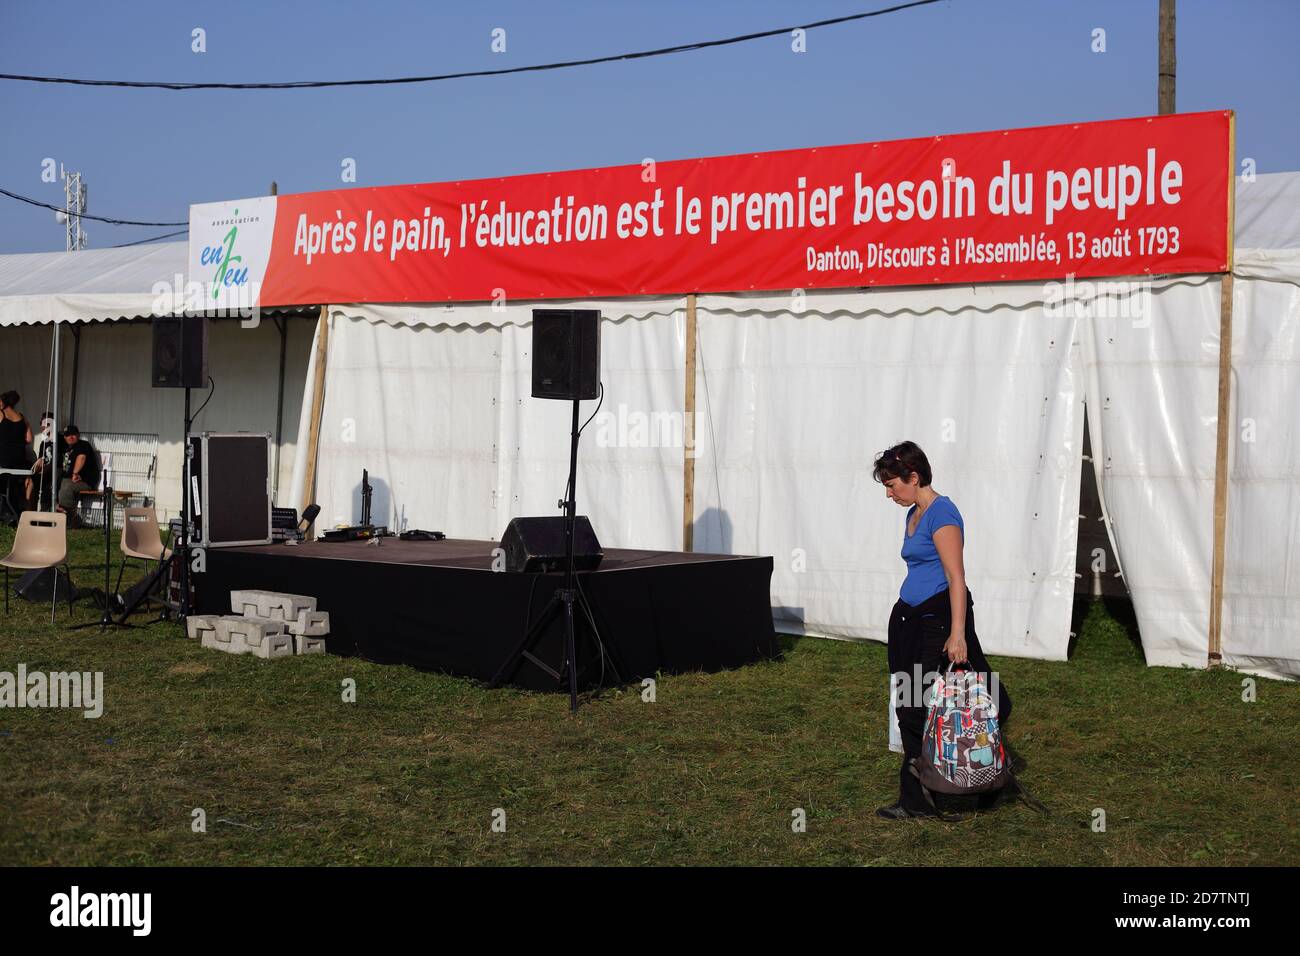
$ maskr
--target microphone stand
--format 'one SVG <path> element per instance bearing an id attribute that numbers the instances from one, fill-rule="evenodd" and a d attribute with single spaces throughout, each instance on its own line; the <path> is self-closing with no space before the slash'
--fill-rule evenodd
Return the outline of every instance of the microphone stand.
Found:
<path id="1" fill-rule="evenodd" d="M 127 629 L 138 627 L 126 622 L 125 617 L 120 621 L 113 618 L 111 613 L 112 599 L 109 582 L 110 576 L 113 509 L 113 489 L 106 484 L 103 493 L 105 554 L 104 563 L 104 597 L 103 612 L 99 621 L 80 624 L 65 628 L 70 631 L 99 626 L 101 632 L 109 627 L 117 627 Z"/>

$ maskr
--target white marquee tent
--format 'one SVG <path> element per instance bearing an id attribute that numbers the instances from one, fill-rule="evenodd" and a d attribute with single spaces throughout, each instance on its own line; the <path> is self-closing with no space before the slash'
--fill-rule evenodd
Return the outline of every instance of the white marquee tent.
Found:
<path id="1" fill-rule="evenodd" d="M 1115 308 L 1064 309 L 1048 284 L 698 296 L 694 478 L 689 507 L 694 550 L 775 555 L 772 596 L 779 628 L 809 634 L 881 640 L 901 579 L 902 515 L 869 476 L 874 453 L 906 437 L 922 444 L 936 468 L 935 488 L 957 501 L 967 520 L 966 562 L 983 642 L 992 653 L 1065 659 L 1073 598 L 1084 414 L 1088 414 L 1095 467 L 1116 553 L 1132 595 L 1149 664 L 1206 666 L 1213 530 L 1221 282 L 1217 276 L 1157 278 Z M 332 305 L 312 352 L 298 433 L 311 433 L 317 362 L 325 356 L 314 486 L 326 524 L 358 520 L 362 468 L 375 486 L 375 521 L 496 539 L 512 516 L 555 513 L 567 477 L 568 404 L 530 399 L 530 301 L 502 305 Z M 1300 382 L 1300 174 L 1278 174 L 1238 183 L 1230 489 L 1222 645 L 1224 663 L 1268 675 L 1300 677 Z M 603 408 L 584 433 L 578 480 L 579 502 L 606 546 L 678 549 L 684 546 L 687 299 L 680 297 L 573 302 L 602 309 Z M 291 485 L 297 492 L 310 474 L 306 441 Z"/>
<path id="2" fill-rule="evenodd" d="M 22 397 L 20 408 L 35 427 L 50 394 L 53 329 L 60 335 L 59 388 L 60 427 L 69 418 L 85 432 L 121 432 L 158 436 L 157 505 L 164 518 L 180 512 L 181 436 L 183 429 L 183 391 L 176 389 L 153 389 L 150 384 L 151 340 L 149 317 L 174 301 L 184 287 L 187 256 L 186 242 L 173 242 L 122 248 L 0 256 L 0 390 L 16 389 Z M 288 315 L 263 315 L 257 328 L 243 328 L 238 320 L 214 320 L 210 327 L 209 367 L 216 387 L 211 400 L 195 423 L 195 430 L 275 432 L 280 389 L 281 322 L 284 328 L 285 353 L 279 484 L 286 484 L 294 461 L 298 412 L 313 322 Z M 207 390 L 194 390 L 192 408 L 197 409 L 207 396 Z"/>
<path id="3" fill-rule="evenodd" d="M 1213 277 L 1156 278 L 1114 307 L 1062 308 L 1051 283 L 696 296 L 694 479 L 688 497 L 684 462 L 688 313 L 687 297 L 582 301 L 602 310 L 603 407 L 584 433 L 578 480 L 579 504 L 606 546 L 682 549 L 686 501 L 694 550 L 774 555 L 773 611 L 783 631 L 880 640 L 901 580 L 902 515 L 869 477 L 873 454 L 904 437 L 922 444 L 935 466 L 935 488 L 956 500 L 967 521 L 966 563 L 984 645 L 992 653 L 1064 660 L 1073 598 L 1083 422 L 1086 413 L 1101 496 L 1151 665 L 1206 666 L 1215 479 L 1221 281 Z M 371 472 L 376 522 L 495 539 L 514 515 L 554 514 L 567 476 L 568 404 L 530 399 L 531 302 L 464 305 L 330 305 L 312 340 L 304 320 L 289 322 L 279 500 L 301 507 L 309 483 L 327 525 L 359 518 L 361 469 Z M 1224 663 L 1263 674 L 1300 678 L 1300 355 L 1300 174 L 1277 174 L 1237 183 L 1230 482 L 1222 649 Z M 50 323 L 149 315 L 155 281 L 173 282 L 185 259 L 183 243 L 126 250 L 0 257 L 0 381 L 23 392 L 30 415 L 46 391 Z M 88 430 L 155 430 L 165 442 L 158 503 L 170 512 L 178 505 L 180 396 L 148 388 L 148 326 L 115 324 L 83 333 L 77 424 Z M 218 391 L 197 428 L 273 431 L 278 343 L 273 324 L 215 326 L 210 362 Z"/>

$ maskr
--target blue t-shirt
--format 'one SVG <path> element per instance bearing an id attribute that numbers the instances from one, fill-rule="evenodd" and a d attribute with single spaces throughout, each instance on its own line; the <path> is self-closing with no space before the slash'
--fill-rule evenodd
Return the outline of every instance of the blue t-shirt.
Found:
<path id="1" fill-rule="evenodd" d="M 934 532 L 945 526 L 954 525 L 961 530 L 964 544 L 964 524 L 958 509 L 947 496 L 938 496 L 919 518 L 914 534 L 909 537 L 906 532 L 916 505 L 908 510 L 901 555 L 909 569 L 900 592 L 900 598 L 909 605 L 917 606 L 949 586 L 933 538 Z"/>

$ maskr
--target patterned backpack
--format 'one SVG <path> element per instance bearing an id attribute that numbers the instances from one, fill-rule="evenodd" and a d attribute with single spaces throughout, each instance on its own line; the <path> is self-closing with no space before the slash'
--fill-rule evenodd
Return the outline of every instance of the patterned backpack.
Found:
<path id="1" fill-rule="evenodd" d="M 1003 788 L 1011 779 L 1011 771 L 1000 733 L 996 699 L 991 695 L 981 673 L 966 669 L 954 670 L 951 664 L 933 686 L 933 699 L 929 707 L 922 743 L 922 756 L 913 760 L 913 768 L 923 786 L 930 791 L 951 794 L 976 794 Z"/>

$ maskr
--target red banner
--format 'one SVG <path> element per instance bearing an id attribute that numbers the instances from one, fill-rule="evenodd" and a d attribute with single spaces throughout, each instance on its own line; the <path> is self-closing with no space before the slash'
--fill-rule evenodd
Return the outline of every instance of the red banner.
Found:
<path id="1" fill-rule="evenodd" d="M 1222 111 L 677 161 L 472 181 L 340 190 L 192 207 L 190 276 L 229 289 L 251 281 L 261 305 L 321 303 L 526 299 L 1039 280 L 1048 278 L 1219 272 L 1229 268 L 1232 113 Z"/>

